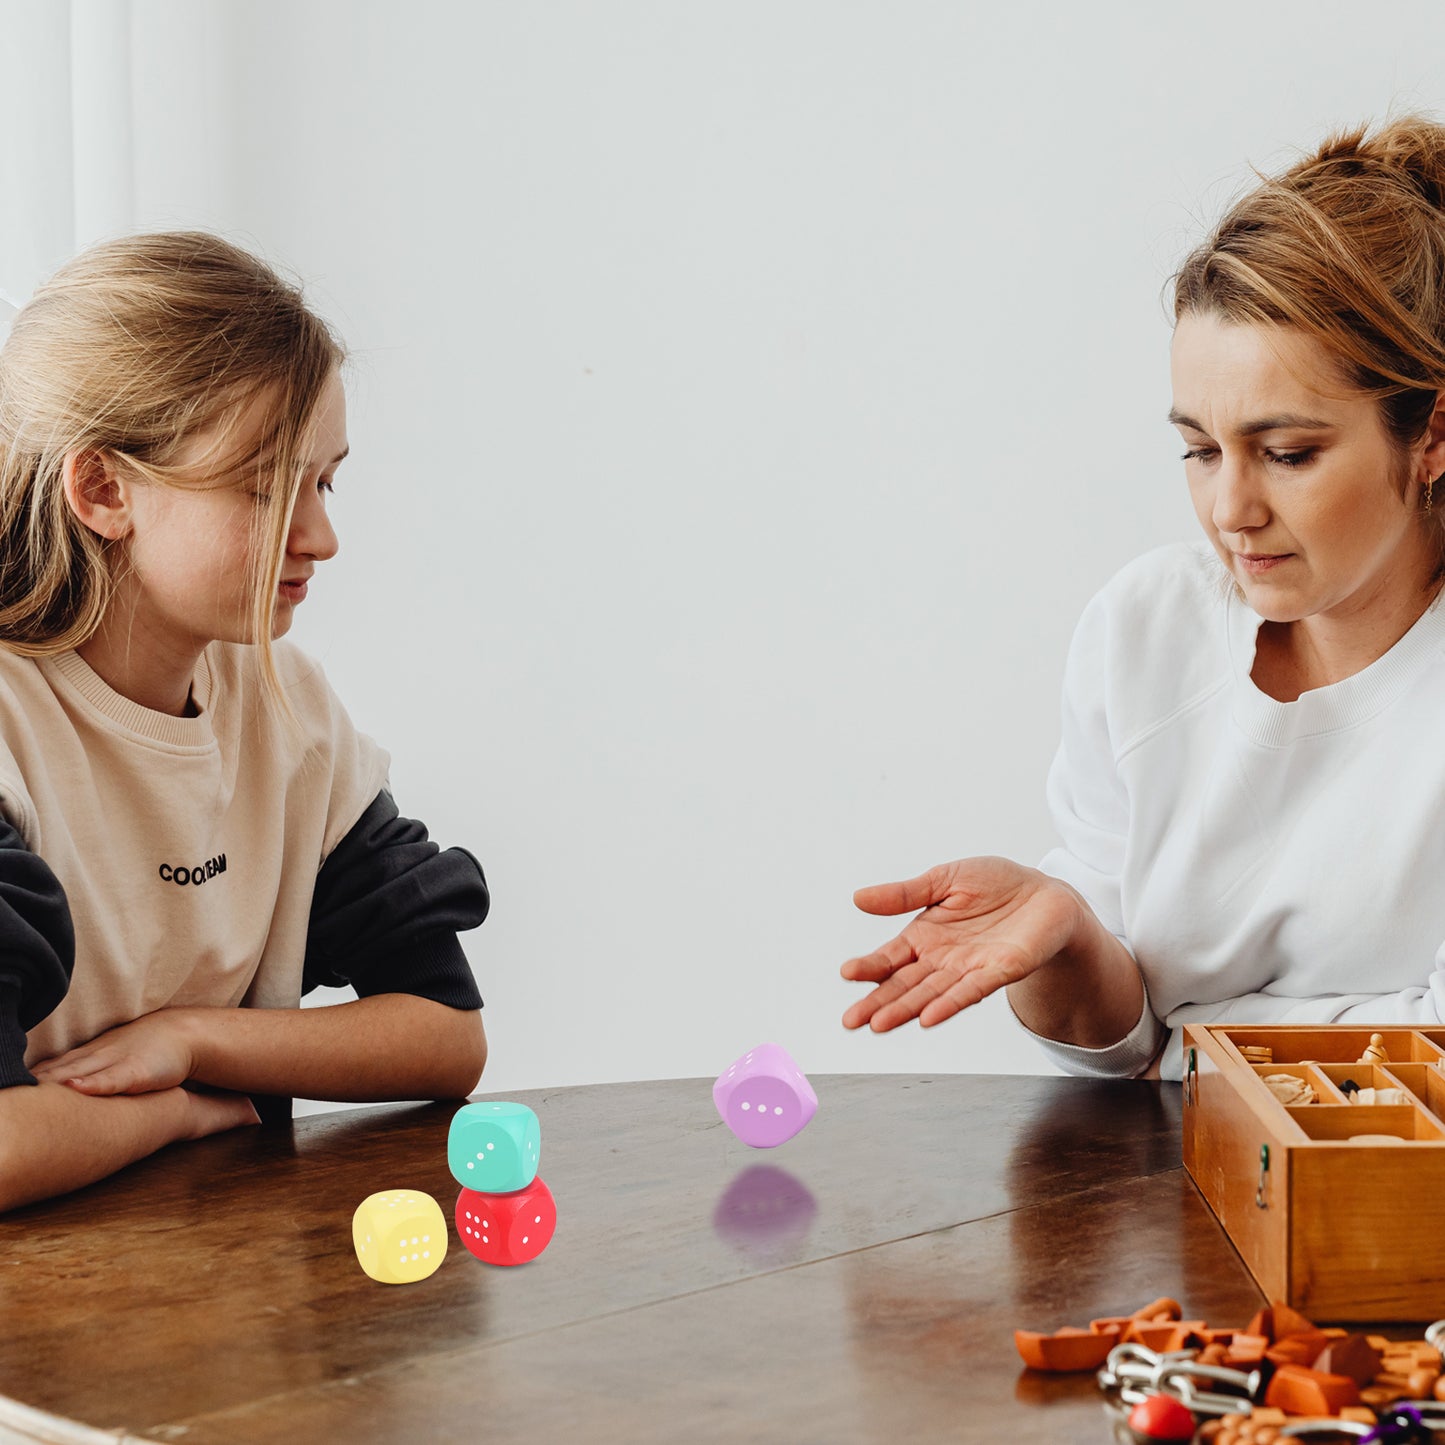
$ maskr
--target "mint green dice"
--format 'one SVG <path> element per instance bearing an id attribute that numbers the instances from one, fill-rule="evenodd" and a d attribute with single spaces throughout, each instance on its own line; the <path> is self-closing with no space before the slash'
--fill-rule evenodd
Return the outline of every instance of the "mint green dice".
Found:
<path id="1" fill-rule="evenodd" d="M 453 1115 L 449 1129 L 447 1150 L 448 1166 L 454 1178 L 465 1188 L 488 1194 L 508 1193 L 527 1187 L 535 1177 L 539 1166 L 541 1137 L 539 1119 L 526 1105 L 503 1101 L 467 1103 Z"/>

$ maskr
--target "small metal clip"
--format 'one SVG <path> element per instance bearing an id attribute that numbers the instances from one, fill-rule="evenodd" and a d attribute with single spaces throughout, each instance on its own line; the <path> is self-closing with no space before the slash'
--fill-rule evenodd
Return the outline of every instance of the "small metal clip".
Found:
<path id="1" fill-rule="evenodd" d="M 1263 1371 L 1258 1370 L 1247 1373 L 1225 1367 L 1200 1364 L 1195 1360 L 1159 1367 L 1154 1383 L 1157 1390 L 1175 1397 L 1196 1414 L 1224 1415 L 1247 1409 L 1260 1399 L 1264 1381 Z M 1233 1386 L 1240 1393 L 1229 1393 L 1203 1388 L 1201 1381 Z"/>
<path id="2" fill-rule="evenodd" d="M 1424 1333 L 1424 1340 L 1438 1350 L 1445 1350 L 1445 1319 L 1436 1321 L 1427 1327 Z"/>
<path id="3" fill-rule="evenodd" d="M 1255 1202 L 1258 1208 L 1265 1209 L 1269 1206 L 1265 1195 L 1265 1187 L 1270 1166 L 1269 1147 L 1267 1143 L 1260 1146 L 1260 1171 L 1255 1198 Z"/>

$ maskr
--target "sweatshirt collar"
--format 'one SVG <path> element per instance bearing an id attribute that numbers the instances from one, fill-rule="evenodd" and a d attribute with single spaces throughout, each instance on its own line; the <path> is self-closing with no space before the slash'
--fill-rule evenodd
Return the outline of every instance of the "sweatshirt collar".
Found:
<path id="1" fill-rule="evenodd" d="M 143 707 L 115 691 L 76 653 L 72 651 L 39 660 L 43 671 L 81 701 L 88 709 L 124 731 L 146 740 L 184 747 L 207 747 L 214 742 L 211 714 L 215 686 L 213 669 L 205 652 L 199 658 L 190 693 L 200 711 L 197 717 L 177 717 Z"/>
<path id="2" fill-rule="evenodd" d="M 1336 683 L 1303 692 L 1295 702 L 1280 702 L 1261 691 L 1251 678 L 1261 617 L 1232 590 L 1227 603 L 1227 636 L 1234 690 L 1233 717 L 1246 734 L 1264 746 L 1280 747 L 1305 737 L 1340 731 L 1359 724 L 1389 706 L 1439 654 L 1445 643 L 1445 592 L 1438 593 L 1417 621 L 1385 654 L 1359 672 Z"/>

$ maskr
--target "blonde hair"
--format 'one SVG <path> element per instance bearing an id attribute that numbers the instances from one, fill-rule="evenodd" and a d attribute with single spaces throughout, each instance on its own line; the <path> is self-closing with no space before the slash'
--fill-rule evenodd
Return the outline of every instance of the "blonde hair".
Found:
<path id="1" fill-rule="evenodd" d="M 288 713 L 270 642 L 286 542 L 319 399 L 331 374 L 345 357 L 338 339 L 304 302 L 299 290 L 250 253 L 208 232 L 177 232 L 135 235 L 89 248 L 57 272 L 16 316 L 0 355 L 0 647 L 25 656 L 45 656 L 75 649 L 96 633 L 112 597 L 125 543 L 103 539 L 77 519 L 64 497 L 63 470 L 67 454 L 90 453 L 147 481 L 179 489 L 242 485 L 272 500 L 255 509 L 248 609 L 260 679 L 269 700 Z M 177 463 L 187 442 L 209 430 L 215 437 L 202 463 Z"/>
<path id="2" fill-rule="evenodd" d="M 1445 127 L 1422 114 L 1409 114 L 1372 129 L 1364 124 L 1329 136 L 1317 150 L 1275 177 L 1267 177 L 1234 205 L 1173 278 L 1175 316 L 1212 313 L 1233 322 L 1282 324 L 1312 337 L 1339 361 L 1346 387 L 1377 402 L 1388 434 L 1402 451 L 1425 437 L 1438 395 L 1445 387 Z"/>

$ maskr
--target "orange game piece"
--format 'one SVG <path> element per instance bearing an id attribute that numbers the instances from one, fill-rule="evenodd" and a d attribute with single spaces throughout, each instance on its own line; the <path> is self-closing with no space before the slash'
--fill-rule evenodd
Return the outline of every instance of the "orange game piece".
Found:
<path id="1" fill-rule="evenodd" d="M 1110 1351 L 1119 1341 L 1119 1330 L 1097 1331 L 1065 1327 L 1052 1335 L 1022 1330 L 1014 1331 L 1015 1346 L 1027 1367 L 1041 1371 L 1062 1372 L 1095 1370 L 1102 1366 Z"/>
<path id="2" fill-rule="evenodd" d="M 1360 1403 L 1362 1396 L 1356 1382 L 1347 1376 L 1328 1374 L 1292 1364 L 1283 1364 L 1276 1370 L 1269 1383 L 1265 1397 L 1266 1404 L 1282 1409 L 1289 1414 L 1309 1416 L 1335 1415 L 1342 1408 Z"/>
<path id="3" fill-rule="evenodd" d="M 1293 1364 L 1311 1367 L 1319 1356 L 1327 1347 L 1329 1342 L 1320 1332 L 1316 1331 L 1311 1334 L 1296 1334 L 1287 1336 L 1279 1340 L 1265 1351 L 1265 1358 L 1278 1365 Z"/>

